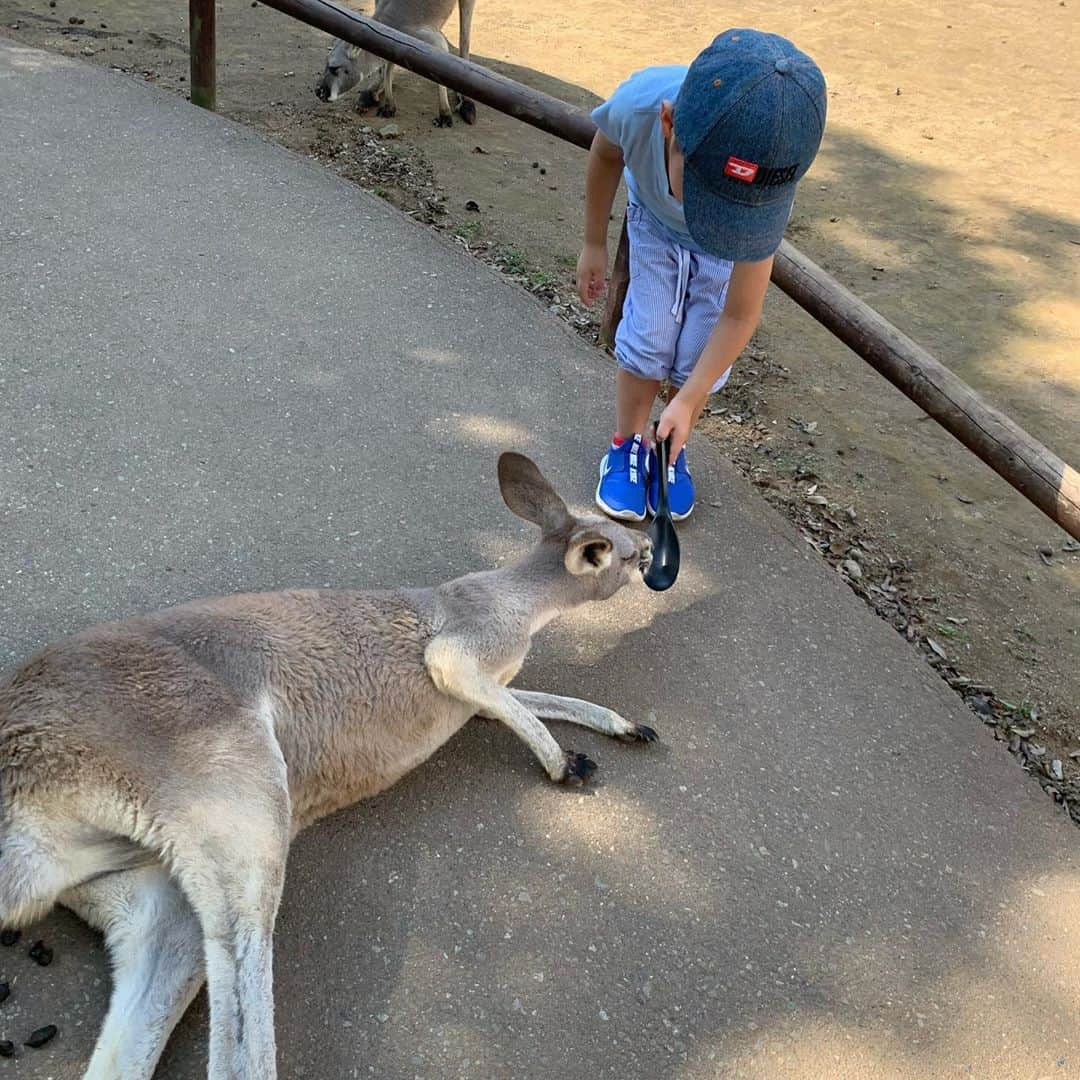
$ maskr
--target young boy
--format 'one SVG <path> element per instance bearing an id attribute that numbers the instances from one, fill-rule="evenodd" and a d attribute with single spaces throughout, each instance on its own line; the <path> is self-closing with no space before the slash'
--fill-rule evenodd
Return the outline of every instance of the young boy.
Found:
<path id="1" fill-rule="evenodd" d="M 616 339 L 616 433 L 602 462 L 596 502 L 609 516 L 639 522 L 655 509 L 659 483 L 655 456 L 642 439 L 654 400 L 665 378 L 677 390 L 658 421 L 657 436 L 673 440 L 668 490 L 674 519 L 687 518 L 694 506 L 694 489 L 683 447 L 710 393 L 720 388 L 759 321 L 773 261 L 790 214 L 796 186 L 817 154 L 825 123 L 826 91 L 823 75 L 813 61 L 784 38 L 750 29 L 723 32 L 690 66 L 648 68 L 630 77 L 592 115 L 599 129 L 592 144 L 586 174 L 585 242 L 576 268 L 579 294 L 590 305 L 603 292 L 608 263 L 606 241 L 612 205 L 621 173 L 627 178 L 631 278 Z"/>

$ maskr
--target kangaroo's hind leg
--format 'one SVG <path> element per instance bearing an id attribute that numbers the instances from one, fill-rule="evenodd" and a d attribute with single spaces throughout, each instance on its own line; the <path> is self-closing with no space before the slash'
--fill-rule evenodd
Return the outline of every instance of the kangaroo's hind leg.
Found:
<path id="1" fill-rule="evenodd" d="M 221 755 L 206 754 L 155 794 L 156 832 L 169 856 L 169 867 L 199 919 L 204 944 L 210 1013 L 210 1080 L 272 1080 L 276 1075 L 272 973 L 272 934 L 283 885 L 291 821 L 286 766 L 273 735 L 258 715 L 240 709 L 223 720 L 219 731 L 228 735 Z"/>
<path id="2" fill-rule="evenodd" d="M 471 20 L 476 0 L 459 0 L 459 54 L 463 60 L 469 60 L 471 44 Z M 462 119 L 469 124 L 475 123 L 477 111 L 475 103 L 470 99 L 458 93 L 457 98 L 457 109 Z"/>
<path id="3" fill-rule="evenodd" d="M 445 37 L 440 31 L 427 27 L 420 27 L 413 31 L 415 37 L 429 45 L 446 53 L 450 51 L 449 43 Z M 448 93 L 445 86 L 437 83 L 438 109 L 438 115 L 434 122 L 437 127 L 450 127 L 453 123 L 452 114 L 450 109 Z"/>
<path id="4" fill-rule="evenodd" d="M 171 1032 L 202 985 L 205 973 L 202 933 L 193 908 L 162 865 L 156 862 L 135 869 L 109 873 L 64 892 L 59 901 L 105 935 L 113 970 L 113 990 L 106 1018 L 84 1080 L 150 1080 Z"/>

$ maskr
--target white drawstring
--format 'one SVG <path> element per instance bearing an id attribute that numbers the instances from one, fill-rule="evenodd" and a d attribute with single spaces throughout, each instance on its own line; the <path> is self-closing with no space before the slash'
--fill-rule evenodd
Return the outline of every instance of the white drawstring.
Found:
<path id="1" fill-rule="evenodd" d="M 690 273 L 690 252 L 681 245 L 675 245 L 678 256 L 678 276 L 674 303 L 671 309 L 671 314 L 678 324 L 682 325 Z"/>

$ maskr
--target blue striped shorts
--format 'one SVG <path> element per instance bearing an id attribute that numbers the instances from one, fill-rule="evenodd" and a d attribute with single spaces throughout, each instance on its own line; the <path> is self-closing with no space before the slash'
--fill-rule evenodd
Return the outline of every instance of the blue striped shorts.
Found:
<path id="1" fill-rule="evenodd" d="M 680 388 L 692 372 L 723 310 L 733 263 L 682 247 L 644 207 L 631 202 L 626 211 L 630 246 L 630 281 L 615 341 L 615 356 L 620 367 L 639 378 L 669 382 Z M 715 393 L 727 380 L 728 372 L 711 388 Z"/>

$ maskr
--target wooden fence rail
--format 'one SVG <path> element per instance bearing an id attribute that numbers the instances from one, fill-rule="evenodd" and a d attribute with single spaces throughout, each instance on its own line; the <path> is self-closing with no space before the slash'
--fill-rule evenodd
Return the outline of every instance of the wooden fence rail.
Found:
<path id="1" fill-rule="evenodd" d="M 985 400 L 946 367 L 785 240 L 777 254 L 771 281 L 1073 537 L 1080 540 L 1080 473 Z M 444 53 L 327 0 L 261 0 L 266 5 L 455 90 L 479 102 L 583 148 L 589 147 L 596 129 L 588 113 L 476 64 Z M 620 240 L 606 314 L 606 328 L 609 335 L 618 319 L 628 276 L 628 245 Z M 192 19 L 192 96 L 195 101 L 196 77 L 195 11 L 213 7 L 212 0 L 190 0 Z M 213 102 L 213 78 L 206 79 L 206 56 L 213 57 L 212 19 L 208 54 L 204 45 L 199 51 L 199 87 L 210 86 L 209 101 Z"/>

